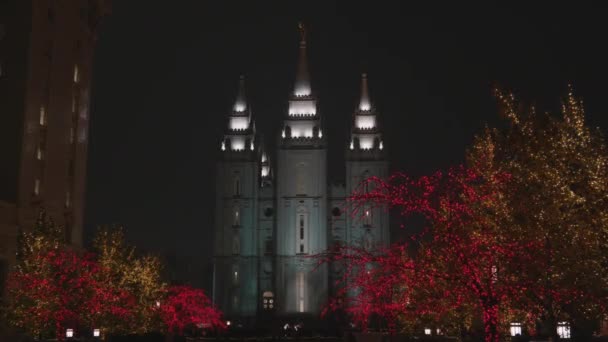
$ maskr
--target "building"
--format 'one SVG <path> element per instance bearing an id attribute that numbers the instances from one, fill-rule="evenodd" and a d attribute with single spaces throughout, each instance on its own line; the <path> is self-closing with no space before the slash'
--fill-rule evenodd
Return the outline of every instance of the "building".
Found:
<path id="1" fill-rule="evenodd" d="M 317 261 L 308 256 L 325 251 L 332 244 L 358 245 L 370 249 L 389 245 L 389 220 L 387 212 L 381 208 L 364 208 L 361 217 L 352 214 L 345 197 L 358 187 L 363 179 L 372 176 L 387 177 L 388 165 L 377 113 L 370 99 L 366 74 L 362 74 L 359 106 L 354 111 L 349 142 L 345 142 L 345 184 L 330 183 L 327 179 L 327 134 L 332 134 L 323 124 L 323 115 L 318 107 L 308 71 L 306 38 L 303 30 L 299 47 L 299 59 L 293 92 L 288 100 L 288 110 L 282 119 L 283 127 L 277 138 L 276 161 L 271 161 L 271 153 L 265 147 L 255 127 L 254 116 L 247 98 L 244 78 L 241 77 L 235 103 L 228 116 L 226 132 L 218 147 L 221 160 L 217 163 L 213 300 L 229 319 L 240 319 L 244 322 L 253 322 L 264 317 L 285 316 L 305 316 L 317 318 L 334 291 L 333 285 L 341 270 L 335 265 L 317 267 Z"/>
<path id="2" fill-rule="evenodd" d="M 0 4 L 0 166 L 0 251 L 1 277 L 5 276 L 8 266 L 14 262 L 16 238 L 20 230 L 32 227 L 41 206 L 59 224 L 65 226 L 66 241 L 77 246 L 82 245 L 82 237 L 89 117 L 89 106 L 93 56 L 100 19 L 109 11 L 109 2 L 100 0 L 4 0 Z"/>

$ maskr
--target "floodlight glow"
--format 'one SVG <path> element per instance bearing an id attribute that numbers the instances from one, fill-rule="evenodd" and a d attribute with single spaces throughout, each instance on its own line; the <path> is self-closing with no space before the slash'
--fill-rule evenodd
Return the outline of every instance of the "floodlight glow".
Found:
<path id="1" fill-rule="evenodd" d="M 355 121 L 355 126 L 359 129 L 371 129 L 376 127 L 376 119 L 374 115 L 357 115 Z"/>
<path id="2" fill-rule="evenodd" d="M 238 116 L 234 117 L 230 117 L 230 119 L 229 126 L 231 130 L 244 130 L 248 129 L 249 125 L 249 118 L 247 117 Z"/>

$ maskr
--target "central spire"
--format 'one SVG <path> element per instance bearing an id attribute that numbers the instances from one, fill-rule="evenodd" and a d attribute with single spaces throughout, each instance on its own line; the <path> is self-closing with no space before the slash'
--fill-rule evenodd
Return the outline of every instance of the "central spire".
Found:
<path id="1" fill-rule="evenodd" d="M 301 23 L 299 23 L 300 38 L 299 59 L 297 68 L 297 72 L 294 90 L 294 95 L 298 97 L 311 96 L 311 89 L 310 80 L 307 63 L 306 40 L 306 31 L 304 25 Z"/>

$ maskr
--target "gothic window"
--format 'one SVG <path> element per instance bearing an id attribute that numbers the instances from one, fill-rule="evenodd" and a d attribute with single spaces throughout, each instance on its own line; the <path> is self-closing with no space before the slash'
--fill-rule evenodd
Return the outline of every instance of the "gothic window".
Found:
<path id="1" fill-rule="evenodd" d="M 369 206 L 365 206 L 364 209 L 364 215 L 363 219 L 365 227 L 366 226 L 371 226 L 372 224 L 372 208 Z"/>
<path id="2" fill-rule="evenodd" d="M 296 214 L 296 243 L 297 241 L 296 249 L 296 253 L 301 254 L 308 253 L 308 223 L 309 217 L 308 213 L 304 207 L 299 207 Z"/>
<path id="3" fill-rule="evenodd" d="M 232 254 L 236 255 L 240 254 L 240 238 L 239 234 L 237 230 L 235 230 L 233 231 L 232 240 Z"/>
<path id="4" fill-rule="evenodd" d="M 241 188 L 240 177 L 236 176 L 234 179 L 233 188 L 233 192 L 234 196 L 240 196 L 241 194 Z"/>
<path id="5" fill-rule="evenodd" d="M 238 299 L 238 295 L 234 294 L 232 298 L 232 302 L 233 310 L 238 310 L 239 301 Z"/>
<path id="6" fill-rule="evenodd" d="M 363 246 L 365 250 L 370 251 L 372 250 L 373 246 L 373 237 L 370 231 L 368 230 L 367 230 L 363 238 Z"/>
<path id="7" fill-rule="evenodd" d="M 235 226 L 236 227 L 241 225 L 241 216 L 240 209 L 239 207 L 235 207 L 234 206 L 232 215 L 233 217 L 233 226 Z"/>
<path id="8" fill-rule="evenodd" d="M 232 267 L 232 275 L 233 285 L 238 285 L 239 281 L 239 269 L 238 264 L 234 264 Z"/>
<path id="9" fill-rule="evenodd" d="M 298 271 L 296 275 L 296 287 L 297 299 L 296 297 L 297 308 L 298 312 L 304 312 L 305 310 L 305 273 L 302 271 Z"/>

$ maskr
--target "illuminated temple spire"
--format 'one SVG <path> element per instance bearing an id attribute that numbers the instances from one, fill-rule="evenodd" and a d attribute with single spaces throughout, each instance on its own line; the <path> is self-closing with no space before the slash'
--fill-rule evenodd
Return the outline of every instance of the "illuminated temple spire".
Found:
<path id="1" fill-rule="evenodd" d="M 300 40 L 299 53 L 297 71 L 294 89 L 294 94 L 296 97 L 309 96 L 311 95 L 311 87 L 309 74 L 308 69 L 307 61 L 306 40 L 306 31 L 304 25 L 299 22 Z"/>
<path id="2" fill-rule="evenodd" d="M 235 101 L 231 111 L 228 117 L 228 124 L 227 131 L 221 145 L 222 151 L 242 151 L 246 149 L 252 151 L 255 149 L 255 124 L 252 119 L 251 110 L 246 98 L 245 83 L 244 76 L 241 75 L 239 81 L 237 93 Z"/>
<path id="3" fill-rule="evenodd" d="M 383 150 L 384 146 L 378 124 L 377 117 L 377 113 L 375 109 L 372 105 L 369 93 L 367 74 L 363 73 L 361 76 L 361 93 L 358 107 L 355 110 L 353 118 L 353 124 L 349 146 L 349 150 Z"/>

